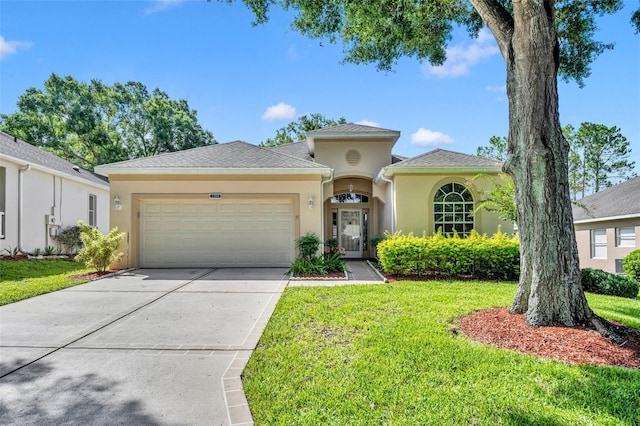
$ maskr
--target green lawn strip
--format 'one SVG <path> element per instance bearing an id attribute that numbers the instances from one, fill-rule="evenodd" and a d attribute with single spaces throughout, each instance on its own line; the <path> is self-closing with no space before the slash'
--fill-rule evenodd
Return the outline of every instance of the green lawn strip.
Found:
<path id="1" fill-rule="evenodd" d="M 0 305 L 3 305 L 87 282 L 87 279 L 75 279 L 68 277 L 71 275 L 80 274 L 93 271 L 83 264 L 66 260 L 22 260 L 20 261 L 0 261 Z"/>
<path id="2" fill-rule="evenodd" d="M 275 424 L 322 425 L 428 425 L 432 424 L 543 425 L 578 424 L 616 425 L 633 424 L 640 416 L 640 370 L 581 365 L 571 366 L 477 343 L 450 331 L 456 317 L 479 309 L 510 305 L 516 286 L 507 282 L 404 282 L 387 285 L 303 288 L 286 289 L 243 375 L 244 387 L 257 425 Z M 640 306 L 640 300 L 590 295 L 590 302 L 597 313 L 616 312 L 619 321 L 633 326 L 638 322 L 627 320 Z"/>

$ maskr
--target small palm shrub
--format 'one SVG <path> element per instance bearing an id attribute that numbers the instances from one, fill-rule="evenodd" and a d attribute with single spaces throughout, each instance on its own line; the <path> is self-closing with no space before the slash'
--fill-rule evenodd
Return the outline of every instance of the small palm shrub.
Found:
<path id="1" fill-rule="evenodd" d="M 80 250 L 75 258 L 76 261 L 85 263 L 89 267 L 94 268 L 99 272 L 106 271 L 112 261 L 120 261 L 124 255 L 123 253 L 115 253 L 124 237 L 126 233 L 119 233 L 117 227 L 112 228 L 106 236 L 97 229 L 79 220 L 78 225 L 80 229 L 80 237 L 84 247 Z"/>
<path id="2" fill-rule="evenodd" d="M 624 273 L 629 277 L 639 282 L 640 282 L 640 249 L 631 252 L 622 260 L 622 264 Z"/>
<path id="3" fill-rule="evenodd" d="M 635 298 L 638 294 L 640 284 L 636 281 L 624 275 L 618 275 L 597 269 L 585 268 L 581 270 L 582 286 L 584 291 L 601 294 L 630 298 Z"/>

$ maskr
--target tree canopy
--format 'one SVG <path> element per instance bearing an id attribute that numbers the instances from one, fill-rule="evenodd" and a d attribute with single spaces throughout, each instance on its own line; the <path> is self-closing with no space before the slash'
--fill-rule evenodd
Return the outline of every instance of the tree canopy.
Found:
<path id="1" fill-rule="evenodd" d="M 277 130 L 274 138 L 270 138 L 260 143 L 260 146 L 271 147 L 287 144 L 304 140 L 306 136 L 306 132 L 327 127 L 348 123 L 345 118 L 341 116 L 337 121 L 331 118 L 327 118 L 321 114 L 317 113 L 313 113 L 308 116 L 304 115 L 300 116 L 297 120 L 291 122 L 286 126 Z"/>
<path id="2" fill-rule="evenodd" d="M 581 284 L 568 181 L 568 145 L 561 131 L 558 101 L 558 77 L 575 81 L 581 86 L 590 74 L 592 63 L 599 54 L 613 47 L 612 43 L 595 40 L 598 16 L 617 12 L 623 8 L 623 0 L 431 0 L 389 0 L 381 1 L 359 0 L 243 0 L 256 16 L 255 24 L 267 22 L 270 7 L 279 6 L 294 13 L 292 27 L 308 37 L 343 42 L 346 63 L 375 63 L 380 70 L 391 70 L 398 59 L 406 56 L 428 61 L 436 66 L 446 61 L 446 48 L 455 28 L 463 27 L 475 38 L 485 24 L 493 34 L 505 63 L 507 78 L 506 84 L 509 103 L 509 128 L 507 156 L 503 169 L 513 179 L 518 212 L 522 265 L 518 287 L 510 312 L 524 315 L 530 326 L 557 325 L 589 325 L 616 342 L 625 342 L 613 326 L 594 314 L 588 305 Z M 638 30 L 638 11 L 631 17 Z"/>
<path id="3" fill-rule="evenodd" d="M 167 93 L 155 88 L 151 93 L 144 84 L 138 82 L 116 83 L 111 87 L 94 78 L 90 83 L 79 82 L 71 76 L 61 77 L 53 73 L 44 84 L 44 90 L 29 88 L 17 101 L 18 111 L 12 114 L 0 114 L 0 129 L 27 142 L 45 149 L 73 163 L 90 170 L 97 165 L 196 147 L 216 143 L 212 133 L 203 129 L 197 120 L 197 111 L 190 109 L 186 100 L 171 100 Z"/>
<path id="4" fill-rule="evenodd" d="M 604 125 L 587 122 L 582 122 L 577 131 L 570 125 L 563 129 L 565 135 L 571 146 L 569 156 L 569 174 L 571 193 L 574 200 L 610 187 L 613 183 L 628 179 L 634 176 L 633 170 L 636 163 L 628 159 L 632 149 L 630 143 L 618 127 L 608 127 Z"/>

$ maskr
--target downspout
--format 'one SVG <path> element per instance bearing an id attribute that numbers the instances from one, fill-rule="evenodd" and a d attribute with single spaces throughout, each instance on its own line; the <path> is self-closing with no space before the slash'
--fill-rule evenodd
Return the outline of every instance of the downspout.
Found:
<path id="1" fill-rule="evenodd" d="M 31 164 L 27 164 L 19 168 L 18 183 L 18 219 L 17 246 L 18 250 L 22 251 L 22 223 L 23 201 L 23 174 L 31 169 Z"/>
<path id="2" fill-rule="evenodd" d="M 380 179 L 391 184 L 392 200 L 392 209 L 391 213 L 392 213 L 391 233 L 393 234 L 395 233 L 396 221 L 396 198 L 395 185 L 394 180 L 386 178 L 384 175 L 384 169 L 383 172 L 379 174 Z"/>
<path id="3" fill-rule="evenodd" d="M 321 234 L 322 246 L 322 250 L 324 253 L 325 227 L 325 218 L 324 195 L 324 185 L 332 181 L 333 179 L 333 169 L 331 169 L 330 177 L 325 181 L 321 181 L 321 197 L 320 201 L 321 207 Z"/>

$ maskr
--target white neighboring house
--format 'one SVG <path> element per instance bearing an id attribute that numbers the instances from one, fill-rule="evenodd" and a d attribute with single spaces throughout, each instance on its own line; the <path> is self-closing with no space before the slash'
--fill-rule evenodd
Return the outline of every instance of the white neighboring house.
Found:
<path id="1" fill-rule="evenodd" d="M 99 228 L 103 233 L 109 230 L 109 184 L 107 179 L 92 172 L 82 169 L 67 161 L 5 133 L 0 132 L 0 252 L 17 248 L 25 252 L 31 252 L 36 249 L 44 250 L 47 246 L 59 247 L 54 237 L 59 230 L 74 225 L 81 220 Z"/>

